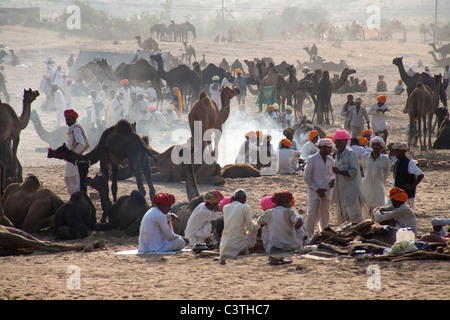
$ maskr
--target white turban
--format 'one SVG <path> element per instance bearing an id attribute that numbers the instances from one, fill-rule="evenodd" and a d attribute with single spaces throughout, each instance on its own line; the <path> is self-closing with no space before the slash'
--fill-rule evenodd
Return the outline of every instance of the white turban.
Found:
<path id="1" fill-rule="evenodd" d="M 334 144 L 331 139 L 327 138 L 322 138 L 324 139 L 320 139 L 317 144 L 318 147 L 326 146 L 329 147 L 334 147 Z"/>
<path id="2" fill-rule="evenodd" d="M 392 148 L 394 150 L 407 150 L 408 148 L 407 143 L 405 142 L 398 142 L 394 143 L 394 144 Z"/>
<path id="3" fill-rule="evenodd" d="M 373 143 L 379 143 L 382 147 L 384 149 L 386 148 L 384 140 L 378 136 L 373 137 L 370 141 L 370 145 L 371 147 Z"/>

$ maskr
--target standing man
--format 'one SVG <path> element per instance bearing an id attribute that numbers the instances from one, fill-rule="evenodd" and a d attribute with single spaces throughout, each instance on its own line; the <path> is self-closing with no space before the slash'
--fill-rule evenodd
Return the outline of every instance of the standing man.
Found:
<path id="1" fill-rule="evenodd" d="M 67 124 L 69 128 L 67 133 L 68 141 L 68 146 L 69 150 L 81 155 L 89 148 L 89 146 L 86 135 L 84 129 L 81 125 L 76 122 L 79 114 L 72 109 L 68 109 L 64 111 L 64 116 Z M 71 163 L 66 160 L 66 166 L 64 178 L 65 183 L 67 190 L 70 195 L 78 191 L 83 191 L 85 188 L 81 188 L 80 181 L 80 177 L 77 165 Z"/>
<path id="2" fill-rule="evenodd" d="M 350 94 L 347 97 L 347 102 L 343 104 L 341 111 L 341 115 L 345 117 L 344 122 L 343 129 L 346 130 L 350 131 L 350 123 L 349 121 L 351 108 L 355 105 L 354 98 L 354 96 Z"/>
<path id="3" fill-rule="evenodd" d="M 218 110 L 221 110 L 222 107 L 221 102 L 221 91 L 222 87 L 220 83 L 219 84 L 220 78 L 218 75 L 216 75 L 212 77 L 212 81 L 213 81 L 209 88 L 210 98 L 216 103 Z"/>
<path id="4" fill-rule="evenodd" d="M 55 101 L 56 111 L 56 116 L 58 127 L 61 126 L 62 123 L 64 119 L 64 112 L 67 108 L 67 107 L 64 96 L 60 88 L 55 84 L 51 86 Z"/>
<path id="5" fill-rule="evenodd" d="M 367 218 L 361 184 L 361 175 L 357 156 L 355 152 L 347 147 L 350 136 L 348 132 L 344 130 L 339 130 L 334 133 L 333 138 L 336 148 L 336 152 L 335 165 L 332 170 L 335 175 L 335 184 L 333 189 L 332 202 L 337 205 L 336 212 L 338 224 L 340 224 L 348 221 L 353 222 L 361 222 Z"/>
<path id="6" fill-rule="evenodd" d="M 334 166 L 334 160 L 330 155 L 332 149 L 334 145 L 331 139 L 326 138 L 319 140 L 318 145 L 319 152 L 309 158 L 306 165 L 304 175 L 304 180 L 308 187 L 307 195 L 308 209 L 305 225 L 306 232 L 309 239 L 311 239 L 314 234 L 315 227 L 319 224 L 319 230 L 321 231 L 328 226 L 332 194 L 332 189 L 334 185 L 334 175 L 332 169 Z"/>
<path id="7" fill-rule="evenodd" d="M 387 142 L 388 133 L 386 121 L 386 117 L 385 113 L 391 110 L 386 103 L 387 99 L 386 95 L 379 95 L 377 98 L 377 103 L 372 104 L 369 110 L 368 114 L 372 116 L 372 127 L 374 135 L 378 136 L 383 135 L 383 138 L 385 145 Z"/>
<path id="8" fill-rule="evenodd" d="M 364 123 L 367 123 L 367 128 L 370 129 L 370 123 L 368 115 L 367 110 L 361 105 L 363 101 L 360 97 L 355 100 L 355 106 L 352 107 L 350 113 L 349 119 L 351 130 L 351 136 L 352 138 L 357 137 L 359 137 L 364 129 Z"/>
<path id="9" fill-rule="evenodd" d="M 444 90 L 446 90 L 448 86 L 450 79 L 450 74 L 449 65 L 446 65 L 445 68 L 444 72 L 443 79 Z"/>
<path id="10" fill-rule="evenodd" d="M 375 207 L 384 206 L 386 205 L 386 197 L 385 186 L 390 170 L 390 158 L 385 154 L 380 153 L 387 147 L 384 142 L 380 137 L 376 136 L 370 140 L 370 146 L 373 150 L 364 154 L 362 163 L 364 176 L 362 182 L 362 192 L 369 213 L 368 216 L 371 216 Z"/>
<path id="11" fill-rule="evenodd" d="M 397 159 L 394 165 L 393 183 L 393 187 L 397 187 L 400 188 L 406 192 L 408 196 L 407 203 L 414 211 L 415 208 L 415 201 L 416 188 L 419 183 L 423 180 L 424 176 L 423 172 L 418 168 L 414 161 L 406 157 L 406 154 L 408 147 L 406 142 L 398 142 L 393 144 L 392 148 L 395 154 L 396 159 Z"/>
<path id="12" fill-rule="evenodd" d="M 246 202 L 247 198 L 245 190 L 237 189 L 231 199 L 231 203 L 223 207 L 223 211 L 224 227 L 220 244 L 220 253 L 221 263 L 228 257 L 235 257 L 241 254 L 248 254 L 248 249 L 254 246 L 256 242 L 257 224 L 254 223 L 252 219 L 251 207 Z"/>
<path id="13" fill-rule="evenodd" d="M 238 105 L 243 104 L 245 104 L 245 98 L 247 90 L 246 81 L 245 77 L 243 77 L 243 72 L 239 68 L 235 70 L 236 74 L 236 78 L 234 79 L 233 84 L 234 87 L 238 87 L 240 91 L 240 93 L 237 97 L 238 103 Z"/>

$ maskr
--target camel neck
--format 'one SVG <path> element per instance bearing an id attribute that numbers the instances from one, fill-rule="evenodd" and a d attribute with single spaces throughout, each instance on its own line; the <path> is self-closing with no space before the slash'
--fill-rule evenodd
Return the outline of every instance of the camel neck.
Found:
<path id="1" fill-rule="evenodd" d="M 29 102 L 24 99 L 23 100 L 23 110 L 21 115 L 19 119 L 20 120 L 21 128 L 22 130 L 26 128 L 29 122 L 31 113 L 31 102 Z"/>

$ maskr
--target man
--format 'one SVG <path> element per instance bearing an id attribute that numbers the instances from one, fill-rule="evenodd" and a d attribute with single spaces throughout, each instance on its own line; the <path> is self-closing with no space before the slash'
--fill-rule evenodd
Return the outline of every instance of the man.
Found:
<path id="1" fill-rule="evenodd" d="M 319 133 L 317 130 L 313 130 L 309 132 L 308 137 L 308 142 L 302 147 L 301 152 L 301 158 L 305 160 L 306 162 L 306 160 L 317 152 L 317 148 L 316 144 L 320 137 L 319 138 Z"/>
<path id="2" fill-rule="evenodd" d="M 335 165 L 332 169 L 335 176 L 335 184 L 333 189 L 332 202 L 337 205 L 336 211 L 337 219 L 339 224 L 349 221 L 358 223 L 366 219 L 365 210 L 364 199 L 362 195 L 361 184 L 361 174 L 356 153 L 350 149 L 346 147 L 350 138 L 349 132 L 343 130 L 338 130 L 333 134 L 333 138 L 336 148 L 336 152 Z"/>
<path id="3" fill-rule="evenodd" d="M 130 107 L 131 103 L 131 87 L 128 79 L 122 79 L 121 82 L 121 87 L 120 87 L 117 92 L 122 93 L 123 97 L 123 118 L 127 119 L 128 117 Z"/>
<path id="4" fill-rule="evenodd" d="M 97 128 L 98 129 L 102 129 L 104 128 L 103 121 L 103 115 L 105 112 L 104 100 L 98 96 L 96 91 L 95 90 L 91 91 L 90 97 L 92 102 L 91 124 L 92 126 Z"/>
<path id="5" fill-rule="evenodd" d="M 411 65 L 410 65 L 407 72 L 408 76 L 412 77 L 413 76 L 417 73 L 414 71 L 414 67 Z"/>
<path id="6" fill-rule="evenodd" d="M 292 206 L 292 205 L 295 200 L 291 192 L 286 190 L 284 191 L 275 193 L 271 198 L 272 202 L 276 205 L 274 208 L 267 209 L 258 219 L 258 223 L 263 228 L 262 237 L 264 248 L 267 253 L 280 251 L 283 250 L 300 250 L 303 245 L 303 236 L 304 236 L 302 228 L 304 222 L 302 218 Z"/>
<path id="7" fill-rule="evenodd" d="M 385 188 L 385 184 L 390 173 L 390 158 L 385 154 L 380 153 L 386 148 L 384 141 L 379 137 L 377 136 L 370 140 L 370 146 L 373 150 L 364 154 L 362 163 L 364 176 L 362 182 L 362 193 L 368 209 L 368 216 L 372 215 L 373 210 L 377 207 L 386 205 Z"/>
<path id="8" fill-rule="evenodd" d="M 397 187 L 400 188 L 406 192 L 408 196 L 407 203 L 414 211 L 415 208 L 415 201 L 416 188 L 419 183 L 423 180 L 424 176 L 423 172 L 418 168 L 414 161 L 406 157 L 406 154 L 408 147 L 406 142 L 396 142 L 392 147 L 395 154 L 396 159 L 397 159 L 394 165 L 393 182 L 393 187 Z"/>
<path id="9" fill-rule="evenodd" d="M 235 161 L 237 165 L 238 164 L 241 163 L 245 163 L 256 164 L 257 160 L 257 152 L 259 151 L 259 147 L 256 144 L 256 139 L 257 137 L 255 132 L 254 131 L 250 131 L 245 134 L 245 140 L 240 146 L 238 150 L 238 153 Z"/>
<path id="10" fill-rule="evenodd" d="M 278 156 L 279 162 L 278 173 L 282 175 L 290 175 L 294 174 L 299 166 L 300 151 L 291 149 L 292 142 L 284 137 L 281 141 L 281 148 L 279 149 Z"/>
<path id="11" fill-rule="evenodd" d="M 379 80 L 377 84 L 376 91 L 377 92 L 386 92 L 387 90 L 387 85 L 385 81 L 384 82 L 384 77 L 383 75 L 379 75 Z"/>
<path id="12" fill-rule="evenodd" d="M 165 252 L 182 250 L 185 247 L 186 243 L 182 237 L 174 233 L 173 232 L 169 225 L 167 215 L 170 211 L 172 206 L 175 202 L 175 197 L 171 194 L 165 193 L 161 193 L 154 196 L 153 202 L 156 206 L 149 209 L 142 219 L 140 227 L 138 253 Z"/>
<path id="13" fill-rule="evenodd" d="M 330 155 L 331 152 L 334 145 L 331 139 L 325 138 L 318 141 L 318 146 L 319 152 L 310 157 L 307 161 L 304 174 L 304 180 L 308 188 L 307 194 L 308 210 L 305 225 L 306 232 L 309 239 L 311 239 L 314 234 L 315 227 L 319 224 L 319 230 L 321 231 L 328 226 L 332 194 L 332 189 L 334 185 L 334 175 L 332 169 L 334 166 L 334 160 Z"/>
<path id="14" fill-rule="evenodd" d="M 147 128 L 149 121 L 150 116 L 149 111 L 149 102 L 145 99 L 143 94 L 139 93 L 141 94 L 137 94 L 137 100 L 135 105 L 136 111 L 137 132 L 139 135 L 143 135 L 147 134 Z M 156 106 L 155 108 L 154 112 L 156 110 Z"/>
<path id="15" fill-rule="evenodd" d="M 345 117 L 343 127 L 343 129 L 348 130 L 350 130 L 350 124 L 349 120 L 351 108 L 355 105 L 354 100 L 354 96 L 350 94 L 347 97 L 347 102 L 343 104 L 341 111 L 341 115 Z"/>
<path id="16" fill-rule="evenodd" d="M 228 257 L 235 257 L 241 254 L 247 254 L 249 249 L 255 245 L 256 241 L 257 225 L 253 222 L 251 208 L 246 202 L 247 198 L 246 192 L 241 189 L 237 189 L 231 199 L 231 203 L 223 207 L 223 211 L 224 227 L 220 244 L 220 253 L 221 263 Z"/>
<path id="17" fill-rule="evenodd" d="M 378 223 L 383 224 L 388 224 L 396 228 L 405 228 L 409 227 L 414 233 L 417 237 L 417 225 L 415 216 L 413 212 L 409 206 L 406 202 L 408 198 L 407 194 L 404 190 L 395 187 L 389 190 L 389 195 L 392 205 L 393 206 L 385 206 L 377 207 L 373 212 L 373 220 Z"/>
<path id="18" fill-rule="evenodd" d="M 397 84 L 394 89 L 394 95 L 401 95 L 405 90 L 403 82 L 400 78 L 397 82 Z"/>
<path id="19" fill-rule="evenodd" d="M 89 146 L 84 129 L 81 125 L 76 122 L 78 117 L 78 113 L 72 109 L 68 109 L 64 111 L 64 115 L 66 123 L 69 128 L 67 133 L 68 141 L 67 145 L 70 150 L 78 154 L 83 154 L 87 150 Z M 78 191 L 81 191 L 85 188 L 81 188 L 80 181 L 80 177 L 77 165 L 71 163 L 66 160 L 66 166 L 64 178 L 65 183 L 67 190 L 70 195 Z"/>
<path id="20" fill-rule="evenodd" d="M 367 110 L 361 105 L 363 101 L 360 97 L 355 100 L 355 105 L 351 108 L 350 112 L 349 121 L 351 129 L 351 136 L 352 138 L 360 136 L 364 128 L 364 119 L 367 124 L 367 128 L 370 129 L 370 123 L 369 118 L 367 112 Z"/>
<path id="21" fill-rule="evenodd" d="M 231 72 L 227 71 L 225 72 L 225 76 L 222 80 L 221 86 L 223 87 L 227 86 L 231 87 L 233 84 L 233 78 L 231 74 Z"/>
<path id="22" fill-rule="evenodd" d="M 292 142 L 292 146 L 289 148 L 293 150 L 298 150 L 298 147 L 296 141 L 294 140 L 294 136 L 295 130 L 289 127 L 283 130 L 283 135 L 284 135 L 286 139 L 290 140 Z M 282 148 L 281 147 L 281 140 L 278 146 L 278 149 Z"/>
<path id="23" fill-rule="evenodd" d="M 156 106 L 153 105 L 148 107 L 149 113 L 150 111 L 150 116 L 148 124 L 148 127 L 155 130 L 162 130 L 169 129 L 166 117 L 159 111 L 157 110 Z"/>
<path id="24" fill-rule="evenodd" d="M 219 190 L 213 190 L 206 193 L 204 197 L 205 201 L 199 204 L 193 211 L 188 220 L 184 233 L 185 237 L 189 240 L 189 246 L 192 247 L 197 243 L 205 243 L 211 239 L 216 223 L 216 219 L 220 217 L 215 213 L 220 210 L 218 206 L 220 202 L 224 197 Z"/>
<path id="25" fill-rule="evenodd" d="M 210 98 L 216 103 L 218 110 L 221 110 L 222 107 L 221 102 L 221 89 L 222 87 L 220 83 L 219 84 L 220 78 L 218 75 L 216 75 L 212 77 L 212 82 L 209 88 Z"/>
<path id="26" fill-rule="evenodd" d="M 246 80 L 245 77 L 242 76 L 243 74 L 242 70 L 238 69 L 235 70 L 236 74 L 236 77 L 233 82 L 233 86 L 236 87 L 238 87 L 240 91 L 240 94 L 236 97 L 238 101 L 238 105 L 243 104 L 245 104 L 245 98 L 247 90 Z"/>
<path id="27" fill-rule="evenodd" d="M 62 66 L 58 65 L 56 70 L 53 75 L 53 83 L 57 85 L 58 87 L 62 87 L 63 83 L 62 75 L 61 70 L 62 70 Z"/>
<path id="28" fill-rule="evenodd" d="M 116 91 L 114 90 L 110 90 L 110 95 L 106 98 L 105 103 L 105 108 L 106 112 L 105 113 L 105 117 L 106 127 L 110 127 L 114 125 L 117 121 L 115 120 L 115 116 L 113 108 L 113 102 L 116 98 Z"/>
<path id="29" fill-rule="evenodd" d="M 67 107 L 64 96 L 62 92 L 59 87 L 55 84 L 51 86 L 55 101 L 56 111 L 56 116 L 58 127 L 62 125 L 61 124 L 64 119 L 64 112 L 67 108 Z"/>
<path id="30" fill-rule="evenodd" d="M 450 74 L 449 65 L 446 65 L 445 68 L 443 76 L 443 81 L 444 89 L 446 90 L 448 86 L 450 79 Z"/>
<path id="31" fill-rule="evenodd" d="M 124 112 L 123 93 L 121 92 L 117 93 L 116 93 L 115 97 L 112 102 L 111 106 L 113 115 L 114 115 L 113 125 L 117 123 L 120 120 L 124 118 Z"/>
<path id="32" fill-rule="evenodd" d="M 386 145 L 387 141 L 388 133 L 386 121 L 386 117 L 385 113 L 391 110 L 386 103 L 387 99 L 386 95 L 379 95 L 377 98 L 377 103 L 372 104 L 369 110 L 368 114 L 372 116 L 372 125 L 373 133 L 377 136 L 383 135 L 383 139 Z"/>

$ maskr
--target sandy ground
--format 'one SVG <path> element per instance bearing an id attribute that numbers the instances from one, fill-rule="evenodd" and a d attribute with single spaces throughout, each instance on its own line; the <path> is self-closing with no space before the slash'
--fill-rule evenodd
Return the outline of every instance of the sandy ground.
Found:
<path id="1" fill-rule="evenodd" d="M 342 258 L 338 259 L 308 259 L 301 255 L 290 255 L 294 263 L 280 266 L 268 265 L 268 254 L 253 254 L 228 261 L 222 266 L 213 257 L 198 257 L 191 252 L 169 255 L 116 255 L 118 251 L 137 249 L 138 237 L 128 237 L 118 231 L 94 232 L 89 238 L 66 243 L 80 242 L 85 243 L 98 239 L 106 239 L 106 249 L 87 253 L 80 252 L 48 253 L 38 252 L 26 255 L 1 257 L 0 299 L 59 300 L 135 299 L 164 300 L 216 299 L 269 300 L 313 300 L 320 299 L 369 300 L 373 299 L 394 300 L 447 300 L 450 292 L 448 286 L 450 266 L 448 262 L 431 260 L 375 263 L 380 270 L 381 288 L 372 290 L 366 285 L 370 276 L 367 272 L 373 262 Z M 430 66 L 432 72 L 443 72 L 432 67 L 428 44 L 420 42 L 419 35 L 411 34 L 408 43 L 390 42 L 344 42 L 341 48 L 332 47 L 332 43 L 325 41 L 318 42 L 319 54 L 330 61 L 344 60 L 357 71 L 356 76 L 368 82 L 368 92 L 356 95 L 368 102 L 374 102 L 377 95 L 375 89 L 379 74 L 383 74 L 388 84 L 388 103 L 392 109 L 388 117 L 391 142 L 403 140 L 407 116 L 401 113 L 407 96 L 394 96 L 392 92 L 399 77 L 397 69 L 391 62 L 394 57 L 403 56 L 405 66 L 416 65 L 419 59 Z M 65 62 L 69 55 L 83 49 L 109 51 L 134 52 L 138 47 L 133 39 L 114 46 L 111 41 L 97 41 L 73 38 L 61 39 L 56 33 L 19 27 L 2 27 L 1 42 L 17 52 L 22 66 L 12 67 L 6 57 L 5 69 L 12 106 L 21 114 L 23 88 L 38 89 L 39 79 L 45 72 L 44 60 L 50 56 L 67 71 Z M 218 64 L 224 56 L 230 64 L 238 57 L 241 61 L 258 57 L 273 57 L 277 63 L 285 60 L 296 65 L 296 60 L 305 61 L 309 58 L 302 47 L 312 45 L 313 39 L 285 41 L 271 38 L 262 43 L 250 42 L 237 44 L 215 43 L 210 39 L 200 39 L 194 44 L 198 61 L 205 52 L 207 61 Z M 24 175 L 35 174 L 44 185 L 57 193 L 65 200 L 69 198 L 63 182 L 64 162 L 47 158 L 45 153 L 37 152 L 35 148 L 47 148 L 46 143 L 40 140 L 31 122 L 21 135 L 19 157 L 24 167 Z M 261 212 L 258 199 L 277 190 L 290 189 L 296 197 L 296 209 L 304 216 L 307 210 L 306 187 L 301 173 L 293 176 L 276 176 L 253 178 L 228 179 L 221 189 L 226 196 L 238 188 L 246 189 L 255 219 Z M 434 217 L 448 217 L 450 213 L 450 201 L 448 197 L 450 171 L 425 169 L 425 178 L 418 188 L 416 215 L 420 234 L 426 233 L 430 228 L 430 220 Z M 184 183 L 155 183 L 156 191 L 174 193 L 178 202 L 187 201 Z M 342 94 L 333 94 L 332 101 L 335 108 L 335 124 L 321 127 L 330 133 L 339 128 L 343 119 L 338 113 L 346 96 Z M 449 150 L 422 152 L 414 148 L 410 153 L 410 157 L 450 161 Z M 40 107 L 45 98 L 42 94 L 31 107 L 38 110 L 45 128 L 52 129 L 56 127 L 56 114 L 41 112 Z M 66 282 L 72 275 L 73 265 L 79 268 L 82 288 L 70 289 Z M 119 182 L 119 196 L 129 194 L 136 186 L 134 179 Z M 179 43 L 160 43 L 161 50 L 168 50 L 180 57 L 183 47 Z M 88 99 L 84 97 L 72 99 L 82 116 Z M 257 115 L 256 96 L 247 96 L 247 105 L 253 115 Z M 41 232 L 35 236 L 52 241 L 50 232 Z M 332 206 L 330 223 L 332 227 L 338 226 Z M 306 105 L 304 111 L 311 119 L 313 107 Z M 214 187 L 201 184 L 198 191 L 205 192 Z M 101 212 L 100 201 L 93 200 L 100 216 Z M 163 147 L 154 138 L 156 150 L 163 151 Z M 91 170 L 94 174 L 99 168 L 95 166 Z M 232 109 L 236 107 L 237 102 L 233 100 Z M 389 177 L 387 188 L 393 183 Z"/>

